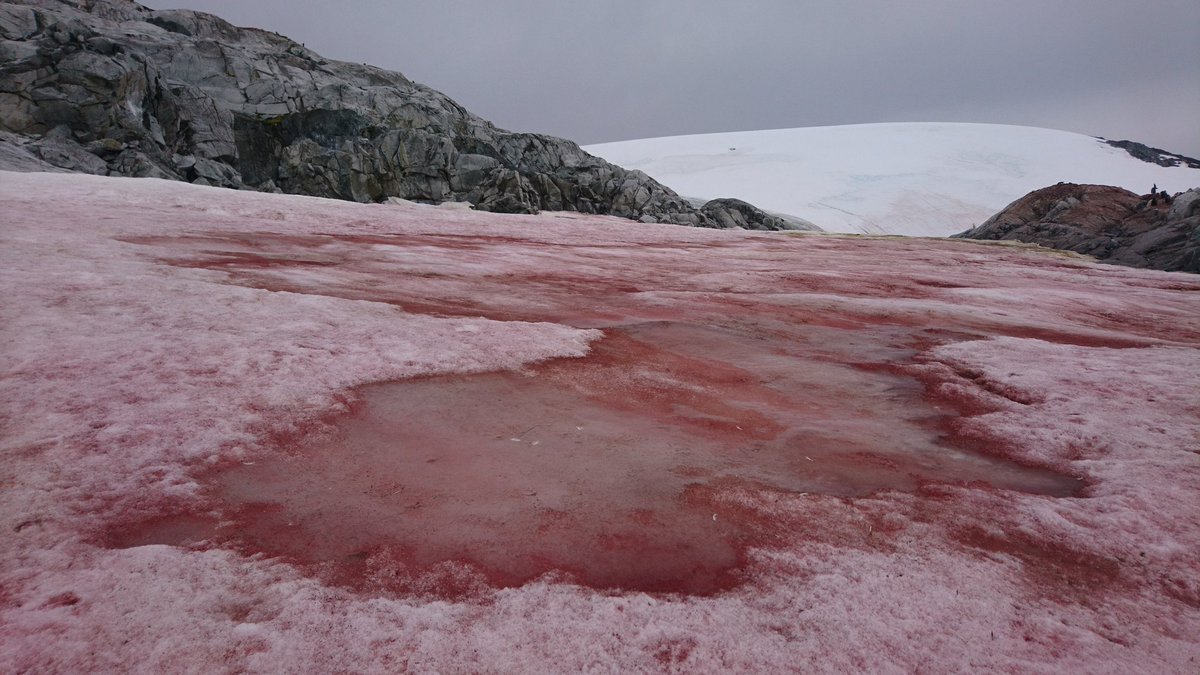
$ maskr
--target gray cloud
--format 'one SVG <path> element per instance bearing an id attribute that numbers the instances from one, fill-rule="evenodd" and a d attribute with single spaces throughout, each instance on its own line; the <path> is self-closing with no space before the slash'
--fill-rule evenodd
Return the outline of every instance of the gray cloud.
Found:
<path id="1" fill-rule="evenodd" d="M 1200 5 L 1193 0 L 1005 0 L 914 0 L 907 2 L 797 0 L 645 0 L 639 1 L 495 0 L 297 2 L 285 0 L 158 0 L 144 3 L 157 9 L 180 5 L 215 13 L 233 22 L 278 31 L 331 58 L 365 62 L 394 69 L 450 95 L 470 109 L 506 128 L 550 133 L 586 143 L 675 134 L 885 121 L 975 121 L 1043 126 L 1114 138 L 1128 138 L 1196 156 L 1200 153 Z"/>

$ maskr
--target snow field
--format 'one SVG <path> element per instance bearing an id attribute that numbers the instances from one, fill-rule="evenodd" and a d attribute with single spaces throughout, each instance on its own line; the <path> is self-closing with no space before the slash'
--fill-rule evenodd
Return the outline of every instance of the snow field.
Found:
<path id="1" fill-rule="evenodd" d="M 1063 181 L 1120 186 L 1143 195 L 1154 185 L 1175 194 L 1200 185 L 1200 169 L 1164 167 L 1142 161 L 1095 138 L 1074 133 L 1038 128 L 988 124 L 890 123 L 735 132 L 642 139 L 586 146 L 585 150 L 621 166 L 641 170 L 685 196 L 697 198 L 737 197 L 764 209 L 803 218 L 830 232 L 931 236 L 948 236 L 978 225 L 1026 193 Z"/>
<path id="2" fill-rule="evenodd" d="M 883 671 L 996 669 L 1038 672 L 1190 672 L 1200 654 L 1200 570 L 1194 552 L 1200 549 L 1200 280 L 1185 275 L 1116 268 L 1027 248 L 969 243 L 716 232 L 566 214 L 508 216 L 404 205 L 369 206 L 290 196 L 225 191 L 145 179 L 0 173 L 0 236 L 1 451 L 0 667 L 8 671 L 506 671 Z M 303 566 L 227 548 L 150 545 L 110 548 L 104 533 L 140 518 L 218 508 L 198 477 L 206 471 L 298 451 L 307 438 L 333 435 L 338 420 L 360 403 L 355 386 L 442 373 L 533 372 L 547 359 L 591 355 L 614 326 L 648 321 L 726 324 L 786 351 L 802 343 L 814 369 L 894 360 L 894 373 L 926 384 L 925 402 L 948 414 L 946 432 L 1004 457 L 1083 479 L 1082 492 L 1063 498 L 954 482 L 846 496 L 768 488 L 748 482 L 698 484 L 692 497 L 723 521 L 744 523 L 774 538 L 750 549 L 744 584 L 708 596 L 595 589 L 550 576 L 507 589 L 482 586 L 457 599 L 426 593 L 368 593 L 323 582 Z M 853 389 L 830 404 L 829 435 L 854 419 Z"/>

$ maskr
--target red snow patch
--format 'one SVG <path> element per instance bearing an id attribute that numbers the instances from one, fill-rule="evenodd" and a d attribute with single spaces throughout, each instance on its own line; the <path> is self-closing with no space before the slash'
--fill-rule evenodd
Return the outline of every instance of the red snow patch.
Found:
<path id="1" fill-rule="evenodd" d="M 988 554 L 999 554 L 1013 556 L 1022 562 L 1022 570 L 1028 579 L 1028 588 L 1031 593 L 1060 602 L 1075 602 L 1099 604 L 1104 602 L 1104 592 L 1121 583 L 1121 567 L 1136 568 L 1138 557 L 1131 552 L 1130 559 L 1123 561 L 1089 552 L 1079 547 L 1026 533 L 1006 531 L 979 526 L 969 526 L 960 529 L 952 535 L 966 546 Z"/>
<path id="2" fill-rule="evenodd" d="M 1041 292 L 1037 279 L 1064 265 L 1049 257 L 1010 253 L 1011 263 L 1027 270 L 1029 279 L 1004 272 L 1013 268 L 1000 266 L 995 277 L 978 267 L 983 261 L 961 260 L 970 250 L 957 246 L 940 251 L 937 275 L 924 267 L 916 278 L 904 257 L 929 255 L 933 242 L 871 241 L 881 258 L 896 256 L 895 264 L 834 266 L 797 264 L 797 248 L 824 264 L 827 256 L 855 256 L 862 243 L 847 239 L 795 240 L 780 237 L 707 243 L 680 242 L 671 246 L 622 243 L 558 243 L 513 237 L 445 234 L 224 234 L 122 238 L 124 242 L 166 249 L 157 259 L 170 265 L 221 270 L 236 284 L 269 290 L 389 303 L 414 313 L 560 323 L 580 327 L 601 327 L 636 321 L 695 321 L 707 314 L 778 314 L 789 304 L 770 299 L 776 295 L 899 300 L 895 307 L 844 304 L 838 312 L 811 313 L 802 302 L 788 309 L 805 314 L 802 320 L 837 327 L 882 323 L 922 328 L 938 325 L 991 335 L 1005 335 L 1087 346 L 1141 347 L 1163 340 L 1200 339 L 1200 324 L 1185 325 L 1166 313 L 1148 318 L 1126 308 L 1112 309 L 1095 292 L 1093 279 L 1072 264 L 1064 267 L 1074 273 L 1067 281 L 1056 277 L 1050 287 L 1070 292 L 1062 299 L 1051 298 L 1036 308 L 1004 302 L 1003 295 L 963 296 L 958 291 L 1007 289 L 1016 297 L 1034 298 Z M 995 313 L 947 317 L 948 307 L 995 305 Z M 1039 316 L 1040 321 L 1012 321 L 1018 315 Z M 1170 288 L 1189 289 L 1186 283 L 1174 282 Z M 1079 319 L 1063 325 L 1064 314 Z"/>
<path id="3" fill-rule="evenodd" d="M 912 491 L 929 482 L 986 485 L 1056 495 L 1070 494 L 1077 484 L 1069 478 L 956 449 L 936 428 L 941 415 L 923 400 L 923 388 L 909 378 L 838 362 L 827 343 L 836 329 L 795 326 L 782 338 L 760 340 L 765 329 L 655 323 L 612 329 L 587 358 L 550 361 L 522 372 L 424 378 L 362 387 L 362 400 L 325 441 L 284 447 L 283 454 L 207 477 L 223 519 L 220 528 L 188 516 L 155 520 L 118 536 L 116 544 L 193 543 L 201 538 L 248 553 L 266 553 L 302 563 L 333 581 L 371 592 L 417 592 L 457 598 L 490 587 L 517 586 L 548 574 L 596 588 L 703 594 L 730 588 L 743 580 L 746 547 L 771 545 L 784 531 L 748 511 L 722 507 L 717 492 L 744 488 L 853 497 L 881 490 Z M 898 354 L 893 327 L 845 334 L 842 346 L 858 359 L 888 360 Z"/>

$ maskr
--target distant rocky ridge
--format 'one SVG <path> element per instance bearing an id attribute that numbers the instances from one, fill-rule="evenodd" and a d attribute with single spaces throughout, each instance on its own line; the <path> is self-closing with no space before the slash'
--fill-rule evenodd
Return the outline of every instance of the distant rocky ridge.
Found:
<path id="1" fill-rule="evenodd" d="M 1126 140 L 1115 141 L 1101 138 L 1106 144 L 1125 150 L 1133 157 L 1143 161 L 1165 167 L 1183 166 L 1193 168 L 1200 169 L 1200 160 L 1167 151 L 1132 141 Z"/>
<path id="2" fill-rule="evenodd" d="M 559 210 L 616 215 L 639 220 L 714 227 L 734 225 L 755 229 L 802 229 L 802 225 L 776 218 L 747 205 L 708 204 L 699 209 L 643 173 L 620 168 L 584 152 L 573 142 L 542 135 L 506 132 L 467 111 L 443 94 L 389 71 L 365 65 L 328 60 L 289 39 L 267 31 L 236 27 L 212 15 L 184 10 L 152 11 L 130 0 L 20 0 L 0 3 L 0 168 L 19 170 L 63 170 L 105 175 L 150 176 L 224 187 L 275 191 L 369 202 L 395 197 L 426 202 L 467 201 L 480 210 L 520 213 Z"/>
<path id="3" fill-rule="evenodd" d="M 1200 273 L 1200 187 L 1167 198 L 1162 195 L 1138 195 L 1125 189 L 1109 186 L 1064 183 L 1034 191 L 1021 198 L 979 226 L 955 237 L 988 240 L 1014 240 L 1091 255 L 1103 261 L 1135 267 Z"/>

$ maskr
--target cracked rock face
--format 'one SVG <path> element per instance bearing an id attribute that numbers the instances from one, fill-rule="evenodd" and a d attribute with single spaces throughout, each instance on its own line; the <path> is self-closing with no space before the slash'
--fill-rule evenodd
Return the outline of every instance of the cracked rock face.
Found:
<path id="1" fill-rule="evenodd" d="M 1125 189 L 1109 186 L 1062 183 L 1035 191 L 1016 201 L 981 225 L 955 237 L 988 240 L 1014 240 L 1090 255 L 1104 261 L 1133 267 L 1200 273 L 1200 187 L 1170 197 L 1135 194 Z"/>
<path id="2" fill-rule="evenodd" d="M 128 0 L 23 0 L 0 3 L 0 167 L 19 170 L 64 170 L 105 175 L 150 176 L 224 187 L 267 190 L 368 202 L 396 197 L 424 202 L 465 201 L 484 211 L 531 213 L 543 210 L 567 210 L 689 225 L 781 229 L 773 217 L 747 218 L 745 209 L 697 208 L 641 172 L 626 170 L 585 153 L 573 142 L 541 135 L 503 131 L 442 94 L 393 72 L 365 65 L 329 60 L 276 33 L 234 26 L 212 15 L 184 10 L 152 11 Z"/>

